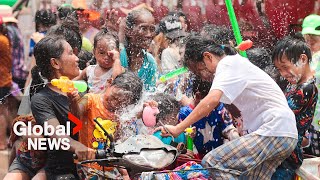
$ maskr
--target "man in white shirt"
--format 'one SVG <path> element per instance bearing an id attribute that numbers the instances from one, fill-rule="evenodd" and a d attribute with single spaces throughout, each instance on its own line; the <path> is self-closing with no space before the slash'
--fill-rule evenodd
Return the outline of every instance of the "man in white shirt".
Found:
<path id="1" fill-rule="evenodd" d="M 189 116 L 182 122 L 176 126 L 166 126 L 166 129 L 175 136 L 194 123 L 205 116 L 221 102 L 228 104 L 234 103 L 241 111 L 243 118 L 243 124 L 244 136 L 229 142 L 209 152 L 203 159 L 202 164 L 207 167 L 214 167 L 210 172 L 215 179 L 231 179 L 240 178 L 249 179 L 253 178 L 258 179 L 270 179 L 275 170 L 285 158 L 289 156 L 295 147 L 297 142 L 297 131 L 295 117 L 288 105 L 285 96 L 277 84 L 268 75 L 245 58 L 238 55 L 228 46 L 216 44 L 213 40 L 205 39 L 199 36 L 194 36 L 187 42 L 185 54 L 185 63 L 192 72 L 199 76 L 204 80 L 213 81 L 211 90 L 207 96 L 203 99 Z M 168 134 L 162 128 L 164 135 Z"/>

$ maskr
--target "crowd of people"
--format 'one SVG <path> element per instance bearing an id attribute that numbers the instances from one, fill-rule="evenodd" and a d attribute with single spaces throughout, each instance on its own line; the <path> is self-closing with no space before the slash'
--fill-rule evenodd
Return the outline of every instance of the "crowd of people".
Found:
<path id="1" fill-rule="evenodd" d="M 115 128 L 112 134 L 115 138 L 116 143 L 121 143 L 130 136 L 139 134 L 177 137 L 177 143 L 186 143 L 184 132 L 187 128 L 192 127 L 193 151 L 188 150 L 187 155 L 190 159 L 200 159 L 203 167 L 215 167 L 210 170 L 210 177 L 217 179 L 294 179 L 296 170 L 301 166 L 305 154 L 320 156 L 319 133 L 319 105 L 318 101 L 320 46 L 320 15 L 310 15 L 305 18 L 302 25 L 302 31 L 279 40 L 272 49 L 255 46 L 247 51 L 247 57 L 240 56 L 238 52 L 232 31 L 229 27 L 207 24 L 198 32 L 188 31 L 187 16 L 181 11 L 171 12 L 157 24 L 151 11 L 143 6 L 130 10 L 125 19 L 118 18 L 118 11 L 110 10 L 103 15 L 104 20 L 99 30 L 90 24 L 90 11 L 66 5 L 59 7 L 57 13 L 50 10 L 38 10 L 35 16 L 36 33 L 32 36 L 28 53 L 32 61 L 30 67 L 25 67 L 24 47 L 20 30 L 9 6 L 0 5 L 0 130 L 0 150 L 11 147 L 10 167 L 5 179 L 55 179 L 66 176 L 78 179 L 101 179 L 101 167 L 91 163 L 79 173 L 72 154 L 77 155 L 79 161 L 94 159 L 96 150 L 105 148 L 100 136 L 95 133 L 96 128 L 94 119 L 110 120 Z M 69 139 L 70 150 L 50 150 L 44 151 L 28 149 L 27 139 L 40 136 L 18 136 L 11 131 L 14 123 L 21 121 L 43 126 L 45 122 L 54 127 L 71 123 L 72 128 L 76 125 L 67 117 L 70 112 L 82 121 L 83 125 L 79 132 L 65 137 Z M 87 92 L 81 93 L 74 89 L 67 93 L 50 83 L 52 79 L 58 79 L 63 76 L 75 81 L 85 81 L 88 86 Z M 145 105 L 159 108 L 158 123 L 153 127 L 147 127 L 140 118 Z M 104 176 L 113 179 L 131 179 L 124 169 L 109 168 Z M 159 77 L 182 67 L 188 68 L 188 72 L 163 82 Z M 121 113 L 131 106 L 138 106 L 139 112 L 128 119 L 122 119 Z M 9 106 L 13 92 L 18 92 L 21 88 L 24 97 L 16 96 L 15 101 L 21 101 L 20 107 Z M 11 130 L 8 144 L 7 137 L 7 128 Z M 63 138 L 55 134 L 46 138 Z"/>

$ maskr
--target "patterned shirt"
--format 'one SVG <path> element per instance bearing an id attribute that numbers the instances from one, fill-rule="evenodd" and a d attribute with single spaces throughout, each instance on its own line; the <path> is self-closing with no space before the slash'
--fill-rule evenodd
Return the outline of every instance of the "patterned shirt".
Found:
<path id="1" fill-rule="evenodd" d="M 287 99 L 289 107 L 291 108 L 295 115 L 296 119 L 296 123 L 298 131 L 298 142 L 297 146 L 290 156 L 283 163 L 284 166 L 289 167 L 296 169 L 302 164 L 303 160 L 303 156 L 301 148 L 302 139 L 308 129 L 310 128 L 312 121 L 318 97 L 318 91 L 315 84 L 315 79 L 313 78 L 308 81 L 300 85 L 293 85 L 289 84 L 285 91 L 285 95 Z"/>
<path id="2" fill-rule="evenodd" d="M 138 72 L 138 76 L 141 78 L 144 84 L 145 89 L 149 91 L 153 91 L 155 90 L 157 74 L 157 65 L 155 60 L 153 56 L 149 53 L 143 50 L 144 56 L 144 60 L 142 65 Z M 122 49 L 120 53 L 120 57 L 121 65 L 125 68 L 129 68 L 129 61 L 125 47 L 124 49 Z"/>
<path id="3" fill-rule="evenodd" d="M 28 73 L 27 69 L 25 65 L 24 46 L 22 36 L 20 31 L 16 26 L 12 25 L 9 25 L 7 26 L 8 30 L 8 34 L 10 38 L 12 50 L 12 59 L 13 63 L 12 70 L 12 76 L 15 78 L 25 80 L 28 74 Z"/>
<path id="4" fill-rule="evenodd" d="M 200 156 L 203 156 L 212 150 L 219 146 L 223 144 L 224 136 L 223 138 L 223 133 L 227 131 L 232 124 L 232 120 L 228 115 L 225 108 L 223 103 L 220 103 L 218 107 L 213 110 L 210 114 L 192 125 L 196 127 L 197 133 L 196 131 L 196 136 L 194 138 L 194 144 L 196 147 L 198 151 Z M 193 110 L 193 108 L 189 106 L 185 106 L 180 109 L 179 116 L 179 121 L 183 121 Z"/>

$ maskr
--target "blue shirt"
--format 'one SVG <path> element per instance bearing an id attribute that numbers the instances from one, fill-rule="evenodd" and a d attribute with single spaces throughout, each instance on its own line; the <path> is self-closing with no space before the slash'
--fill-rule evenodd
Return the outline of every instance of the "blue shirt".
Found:
<path id="1" fill-rule="evenodd" d="M 194 144 L 196 147 L 200 155 L 204 155 L 211 151 L 213 149 L 223 144 L 223 142 L 224 138 L 222 134 L 224 130 L 225 130 L 227 126 L 232 124 L 232 120 L 231 119 L 226 112 L 226 109 L 224 108 L 224 104 L 220 103 L 218 107 L 211 112 L 208 116 L 203 118 L 197 122 L 192 125 L 196 127 L 196 135 L 194 138 Z M 183 121 L 193 110 L 190 106 L 185 106 L 180 109 L 179 116 L 179 121 Z"/>
<path id="2" fill-rule="evenodd" d="M 150 91 L 154 91 L 156 86 L 157 65 L 153 56 L 149 53 L 143 50 L 144 56 L 144 60 L 142 65 L 138 72 L 138 75 L 142 80 L 144 84 L 145 89 Z M 125 68 L 129 68 L 128 58 L 127 53 L 125 48 L 123 48 L 120 53 L 120 57 L 121 65 Z"/>

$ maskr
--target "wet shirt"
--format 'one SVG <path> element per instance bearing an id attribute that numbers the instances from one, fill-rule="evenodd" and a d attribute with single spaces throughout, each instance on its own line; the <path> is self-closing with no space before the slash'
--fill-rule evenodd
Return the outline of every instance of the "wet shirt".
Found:
<path id="1" fill-rule="evenodd" d="M 24 46 L 23 42 L 22 35 L 19 29 L 13 25 L 8 25 L 7 28 L 8 28 L 8 32 L 12 45 L 12 53 L 13 69 L 12 73 L 13 77 L 17 78 L 18 79 L 26 79 L 28 74 L 27 68 L 25 65 Z"/>
<path id="2" fill-rule="evenodd" d="M 95 70 L 97 65 L 89 65 L 87 68 L 87 77 L 88 81 L 89 93 L 93 93 L 97 94 L 98 93 L 102 93 L 104 92 L 106 88 L 106 84 L 107 80 L 111 78 L 112 76 L 113 69 L 112 68 L 107 72 L 104 74 L 100 76 L 96 76 L 95 74 Z"/>
<path id="3" fill-rule="evenodd" d="M 12 60 L 10 46 L 9 40 L 6 36 L 2 35 L 0 35 L 0 75 L 1 73 L 0 80 L 0 87 L 11 87 L 12 81 Z"/>
<path id="4" fill-rule="evenodd" d="M 101 121 L 110 120 L 114 120 L 114 113 L 110 112 L 106 109 L 102 103 L 101 99 L 102 94 L 97 94 L 89 93 L 82 97 L 87 99 L 87 103 L 84 109 L 84 113 L 82 119 L 83 123 L 82 128 L 79 133 L 79 142 L 93 149 L 103 149 L 104 147 L 103 143 L 106 141 L 102 138 L 100 133 L 98 129 L 96 129 L 94 119 L 97 118 L 101 118 Z M 101 122 L 104 128 L 108 131 L 108 125 Z"/>
<path id="5" fill-rule="evenodd" d="M 68 119 L 69 106 L 69 102 L 68 97 L 53 91 L 46 86 L 37 93 L 31 97 L 31 109 L 37 124 L 43 125 L 47 121 L 54 118 L 58 120 L 60 124 L 66 126 L 66 122 L 70 122 L 71 128 L 72 130 L 76 125 Z M 77 176 L 75 164 L 74 165 L 73 153 L 69 151 L 61 150 L 47 150 L 47 162 L 45 168 L 45 170 L 51 174 L 57 174 L 55 175 L 63 174 L 67 174 L 71 173 Z M 78 140 L 78 134 L 73 135 L 72 132 L 70 136 L 73 140 Z"/>
<path id="6" fill-rule="evenodd" d="M 290 156 L 284 163 L 288 163 L 290 165 L 295 169 L 296 169 L 301 165 L 303 160 L 303 156 L 301 148 L 302 138 L 311 125 L 318 97 L 318 92 L 315 83 L 315 79 L 313 78 L 308 81 L 300 85 L 288 85 L 285 91 L 285 95 L 287 99 L 289 107 L 291 108 L 295 115 L 296 119 L 296 123 L 298 131 L 298 142 L 297 146 Z"/>
<path id="7" fill-rule="evenodd" d="M 232 125 L 232 121 L 231 119 L 226 112 L 224 105 L 221 102 L 218 107 L 213 110 L 210 114 L 192 125 L 196 127 L 196 135 L 193 142 L 197 149 L 200 155 L 203 156 L 212 150 L 219 146 L 223 144 L 224 136 L 223 138 L 223 133 L 227 130 L 229 125 Z M 189 106 L 185 106 L 180 109 L 179 116 L 179 121 L 183 121 L 193 110 L 193 108 Z"/>
<path id="8" fill-rule="evenodd" d="M 138 72 L 138 75 L 142 80 L 144 84 L 145 89 L 150 91 L 154 91 L 155 90 L 157 74 L 157 66 L 156 62 L 154 58 L 150 53 L 146 52 L 143 49 L 144 56 L 144 60 L 142 65 Z M 120 53 L 120 57 L 121 65 L 125 68 L 129 68 L 129 60 L 127 55 L 126 48 L 123 48 Z"/>

